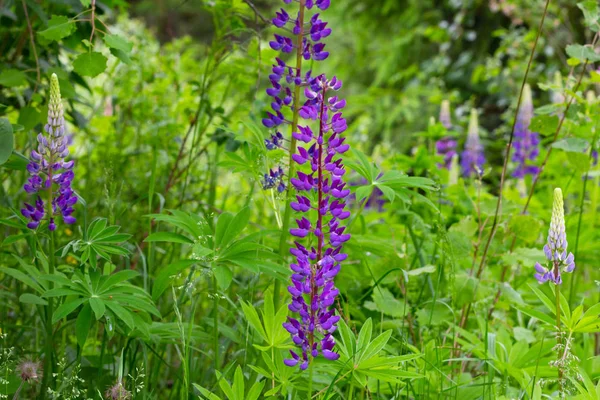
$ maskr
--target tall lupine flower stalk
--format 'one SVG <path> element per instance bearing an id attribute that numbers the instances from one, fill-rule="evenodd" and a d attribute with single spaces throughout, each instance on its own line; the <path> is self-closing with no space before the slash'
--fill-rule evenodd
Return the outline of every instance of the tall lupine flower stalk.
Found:
<path id="1" fill-rule="evenodd" d="M 72 170 L 75 161 L 64 161 L 69 153 L 65 131 L 65 122 L 59 84 L 56 74 L 52 74 L 50 82 L 50 98 L 47 123 L 44 128 L 46 135 L 40 133 L 37 137 L 38 145 L 36 150 L 32 150 L 30 163 L 26 166 L 30 176 L 23 189 L 30 194 L 38 194 L 34 204 L 25 203 L 25 207 L 21 211 L 22 215 L 31 221 L 26 225 L 31 229 L 36 229 L 44 219 L 48 219 L 48 229 L 53 232 L 56 228 L 55 215 L 61 215 L 65 224 L 72 224 L 77 221 L 72 215 L 74 210 L 73 205 L 77 202 L 77 198 L 71 188 L 71 184 L 74 174 Z M 46 201 L 41 197 L 46 192 Z"/>
<path id="2" fill-rule="evenodd" d="M 463 172 L 463 176 L 470 177 L 474 174 L 479 176 L 482 172 L 482 168 L 485 161 L 485 157 L 483 147 L 480 140 L 478 118 L 477 110 L 473 109 L 471 111 L 467 138 L 465 143 L 465 147 L 461 155 L 461 167 Z"/>
<path id="3" fill-rule="evenodd" d="M 567 253 L 567 241 L 565 227 L 563 198 L 561 189 L 557 187 L 554 191 L 554 198 L 551 221 L 546 244 L 543 249 L 547 260 L 546 268 L 539 263 L 534 264 L 536 272 L 535 277 L 539 283 L 544 283 L 550 281 L 557 285 L 562 284 L 561 271 L 568 273 L 572 272 L 575 267 L 574 257 L 572 253 Z"/>
<path id="4" fill-rule="evenodd" d="M 285 184 L 282 170 L 277 169 L 276 186 L 279 193 L 284 191 L 290 186 L 290 180 L 294 175 L 295 166 L 291 157 L 296 153 L 297 138 L 293 136 L 287 139 L 278 129 L 283 124 L 290 124 L 292 133 L 298 132 L 299 113 L 302 105 L 301 96 L 301 88 L 306 87 L 311 78 L 311 71 L 303 72 L 303 60 L 307 61 L 311 60 L 318 61 L 325 60 L 330 54 L 324 50 L 325 46 L 322 40 L 331 34 L 331 29 L 327 27 L 327 22 L 320 19 L 320 14 L 316 13 L 309 18 L 307 14 L 307 10 L 317 9 L 323 11 L 329 8 L 330 0 L 297 0 L 298 11 L 294 18 L 283 7 L 271 21 L 275 27 L 285 30 L 285 34 L 275 34 L 274 40 L 269 43 L 272 49 L 279 50 L 284 54 L 295 54 L 295 65 L 290 65 L 280 58 L 276 58 L 269 78 L 272 86 L 267 89 L 267 94 L 274 99 L 271 104 L 272 112 L 267 112 L 266 118 L 262 120 L 264 126 L 273 130 L 271 138 L 265 141 L 266 149 L 274 149 L 282 146 L 288 140 L 290 156 L 287 173 L 287 185 Z M 282 232 L 279 245 L 279 254 L 285 255 L 291 215 L 291 190 L 286 193 L 286 204 L 282 221 Z M 277 307 L 280 297 L 280 283 L 276 280 L 274 286 L 274 298 Z M 269 172 L 265 177 L 268 184 L 263 186 L 269 189 L 273 174 Z M 293 0 L 282 0 L 286 4 L 291 4 Z"/>
<path id="5" fill-rule="evenodd" d="M 350 148 L 342 134 L 348 127 L 340 111 L 346 102 L 328 94 L 340 89 L 343 83 L 335 78 L 328 80 L 323 76 L 319 76 L 304 90 L 308 101 L 299 112 L 304 119 L 318 121 L 319 130 L 315 132 L 308 126 L 300 126 L 293 136 L 307 146 L 299 146 L 297 152 L 292 155 L 294 161 L 303 167 L 290 182 L 296 190 L 296 200 L 290 204 L 292 209 L 304 215 L 296 219 L 297 227 L 289 231 L 296 238 L 295 245 L 290 251 L 297 260 L 290 266 L 293 272 L 291 285 L 287 288 L 292 297 L 288 310 L 299 314 L 299 318 L 289 318 L 284 327 L 291 334 L 293 342 L 300 347 L 300 352 L 290 351 L 292 358 L 284 360 L 286 365 L 293 366 L 300 364 L 300 369 L 305 370 L 313 358 L 321 354 L 329 360 L 336 360 L 340 356 L 332 350 L 336 342 L 332 335 L 340 318 L 332 307 L 339 292 L 333 282 L 347 256 L 342 251 L 342 245 L 351 238 L 341 223 L 350 216 L 350 212 L 345 210 L 345 200 L 350 193 L 343 179 L 345 171 L 341 156 Z"/>
<path id="6" fill-rule="evenodd" d="M 539 147 L 540 139 L 538 133 L 532 132 L 529 128 L 533 114 L 533 105 L 530 85 L 526 84 L 524 88 L 522 102 L 516 122 L 514 134 L 514 152 L 512 158 L 513 162 L 516 162 L 517 166 L 512 175 L 516 178 L 523 178 L 527 175 L 536 176 L 539 172 L 539 167 L 535 165 L 530 165 L 530 163 L 535 162 L 539 153 Z"/>
<path id="7" fill-rule="evenodd" d="M 445 136 L 436 142 L 436 148 L 437 154 L 444 157 L 444 162 L 437 166 L 441 168 L 450 169 L 453 156 L 456 154 L 456 147 L 457 145 L 456 140 L 449 136 Z M 443 100 L 441 106 L 439 120 L 442 125 L 448 130 L 452 129 L 450 106 L 450 102 L 447 100 Z"/>
<path id="8" fill-rule="evenodd" d="M 547 259 L 546 268 L 539 263 L 535 264 L 535 277 L 540 284 L 549 281 L 555 283 L 557 343 L 556 349 L 558 353 L 557 361 L 551 364 L 558 368 L 559 397 L 563 399 L 563 367 L 569 351 L 568 349 L 569 345 L 568 340 L 563 344 L 561 333 L 560 287 L 562 283 L 561 272 L 571 273 L 575 268 L 574 256 L 571 252 L 567 254 L 567 244 L 564 214 L 564 206 L 562 192 L 560 188 L 554 189 L 554 197 L 551 221 L 547 241 L 543 249 Z"/>

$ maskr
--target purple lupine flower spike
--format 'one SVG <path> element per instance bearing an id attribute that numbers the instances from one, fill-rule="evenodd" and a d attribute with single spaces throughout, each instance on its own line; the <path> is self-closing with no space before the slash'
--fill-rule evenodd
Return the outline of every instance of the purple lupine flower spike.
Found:
<path id="1" fill-rule="evenodd" d="M 518 164 L 512 175 L 516 178 L 523 178 L 527 175 L 536 176 L 539 172 L 539 167 L 535 165 L 530 165 L 536 160 L 539 153 L 539 147 L 540 139 L 538 133 L 530 131 L 529 127 L 533 114 L 533 105 L 530 85 L 526 84 L 524 88 L 523 99 L 517 118 L 514 135 L 514 152 L 512 157 L 512 161 Z"/>
<path id="2" fill-rule="evenodd" d="M 566 254 L 568 245 L 566 235 L 564 215 L 564 208 L 562 192 L 560 188 L 554 189 L 554 197 L 551 221 L 547 240 L 547 244 L 543 248 L 547 260 L 546 267 L 539 263 L 534 264 L 536 272 L 534 276 L 540 284 L 545 282 L 550 281 L 558 285 L 562 284 L 561 272 L 570 273 L 575 269 L 574 255 L 571 253 Z"/>
<path id="3" fill-rule="evenodd" d="M 457 142 L 450 136 L 445 136 L 436 142 L 436 148 L 437 154 L 444 157 L 444 161 L 442 164 L 438 164 L 438 167 L 449 170 L 452 162 L 452 158 L 456 153 Z M 440 123 L 448 130 L 452 128 L 450 108 L 450 104 L 448 100 L 443 100 L 442 102 L 439 119 Z"/>
<path id="4" fill-rule="evenodd" d="M 65 129 L 64 113 L 61 98 L 59 83 L 56 74 L 52 74 L 50 81 L 50 97 L 47 123 L 44 128 L 45 135 L 41 133 L 37 135 L 38 145 L 37 149 L 32 151 L 30 161 L 27 168 L 30 175 L 23 189 L 30 194 L 38 194 L 34 206 L 27 203 L 20 213 L 31 221 L 26 225 L 31 229 L 37 229 L 43 219 L 48 218 L 48 229 L 53 232 L 56 228 L 55 216 L 60 215 L 66 224 L 72 224 L 77 221 L 72 215 L 74 211 L 73 206 L 77 202 L 77 198 L 71 188 L 71 184 L 74 174 L 72 170 L 75 161 L 64 161 L 69 153 Z"/>
<path id="5" fill-rule="evenodd" d="M 299 365 L 302 370 L 307 368 L 311 360 L 320 354 L 330 360 L 337 360 L 340 356 L 334 351 L 335 341 L 332 335 L 340 318 L 332 307 L 339 292 L 334 283 L 334 279 L 347 255 L 342 252 L 342 245 L 351 238 L 342 224 L 351 214 L 345 209 L 349 192 L 343 178 L 346 171 L 340 156 L 349 149 L 342 134 L 348 127 L 340 111 L 346 102 L 328 94 L 341 88 L 341 81 L 335 78 L 328 80 L 323 76 L 317 76 L 306 89 L 309 100 L 304 106 L 304 115 L 315 116 L 319 124 L 319 130 L 314 132 L 307 126 L 299 126 L 299 132 L 293 134 L 300 140 L 306 143 L 306 147 L 299 146 L 294 160 L 303 166 L 305 172 L 299 171 L 291 181 L 297 192 L 296 201 L 291 203 L 292 210 L 316 217 L 316 221 L 312 221 L 306 216 L 297 219 L 297 228 L 290 229 L 290 233 L 298 239 L 290 250 L 297 260 L 289 266 L 293 272 L 288 290 L 292 297 L 288 310 L 299 314 L 299 318 L 290 318 L 282 325 L 291 335 L 293 342 L 300 347 L 300 352 L 290 351 L 292 358 L 284 361 L 289 366 Z M 313 246 L 307 248 L 299 239 L 309 239 Z"/>
<path id="6" fill-rule="evenodd" d="M 267 95 L 272 98 L 271 103 L 271 109 L 261 121 L 264 126 L 274 131 L 269 139 L 264 140 L 267 150 L 274 150 L 282 147 L 286 140 L 280 130 L 280 125 L 291 124 L 295 129 L 301 103 L 299 99 L 301 95 L 300 88 L 307 87 L 311 81 L 311 71 L 303 72 L 302 67 L 303 60 L 321 61 L 326 59 L 329 54 L 325 49 L 324 39 L 328 37 L 331 33 L 328 23 L 320 18 L 320 11 L 326 10 L 330 4 L 330 0 L 300 0 L 298 12 L 294 15 L 282 7 L 271 21 L 274 26 L 285 31 L 274 35 L 274 40 L 268 42 L 271 48 L 285 54 L 294 53 L 294 65 L 288 64 L 280 58 L 276 58 L 269 76 L 270 87 L 266 89 Z M 278 184 L 277 189 L 281 191 L 285 190 L 285 184 Z M 269 184 L 262 184 L 265 189 L 275 187 Z M 314 10 L 315 14 L 309 17 L 307 10 Z M 292 0 L 283 0 L 285 4 L 291 4 Z"/>
<path id="7" fill-rule="evenodd" d="M 463 172 L 463 176 L 468 177 L 472 176 L 473 174 L 481 176 L 483 164 L 485 163 L 485 157 L 482 144 L 480 143 L 479 132 L 478 117 L 476 109 L 471 110 L 469 125 L 468 134 L 465 144 L 465 148 L 461 155 L 461 167 Z"/>

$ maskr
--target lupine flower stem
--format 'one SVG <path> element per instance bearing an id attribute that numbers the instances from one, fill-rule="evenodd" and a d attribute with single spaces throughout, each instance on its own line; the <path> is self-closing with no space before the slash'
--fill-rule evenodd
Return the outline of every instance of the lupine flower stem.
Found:
<path id="1" fill-rule="evenodd" d="M 53 325 L 52 323 L 53 311 L 54 306 L 52 297 L 48 298 L 48 304 L 46 310 L 46 344 L 44 366 L 45 373 L 43 374 L 41 390 L 41 394 L 42 398 L 45 398 L 48 387 L 52 387 L 53 361 L 53 352 L 54 348 L 53 339 Z M 54 258 L 55 248 L 55 237 L 54 232 L 50 231 L 48 262 L 49 274 L 54 276 L 55 268 L 55 262 Z M 54 284 L 49 281 L 49 289 L 53 289 Z M 53 204 L 50 200 L 49 205 Z"/>
<path id="2" fill-rule="evenodd" d="M 556 315 L 557 333 L 557 337 L 558 359 L 562 358 L 561 357 L 561 347 L 560 345 L 562 341 L 561 338 L 561 319 L 560 312 L 561 314 L 560 305 L 560 285 L 555 285 L 556 303 Z M 559 398 L 562 398 L 563 391 L 563 387 L 562 383 L 563 377 L 562 363 L 557 363 L 558 373 Z"/>
<path id="3" fill-rule="evenodd" d="M 291 209 L 290 204 L 292 200 L 292 190 L 288 190 L 286 196 L 286 201 L 282 224 L 282 228 L 279 246 L 279 254 L 283 256 L 287 254 L 286 247 L 289 231 L 291 216 Z M 296 39 L 296 70 L 297 76 L 302 76 L 302 50 L 303 48 L 302 43 L 304 32 L 305 0 L 299 0 L 299 12 L 298 16 L 300 31 Z M 300 103 L 301 85 L 296 85 L 294 90 L 293 107 L 293 115 L 291 127 L 291 133 L 296 132 L 298 127 Z M 288 167 L 288 178 L 287 187 L 290 188 L 290 181 L 295 173 L 295 163 L 292 157 L 296 152 L 297 140 L 293 135 L 290 135 L 290 143 Z M 281 297 L 280 294 L 280 280 L 275 280 L 273 289 L 274 307 L 278 309 Z"/>

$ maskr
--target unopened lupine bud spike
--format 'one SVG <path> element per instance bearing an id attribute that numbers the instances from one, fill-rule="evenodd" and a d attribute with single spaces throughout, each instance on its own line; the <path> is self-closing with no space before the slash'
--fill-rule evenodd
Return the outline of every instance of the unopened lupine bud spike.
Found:
<path id="1" fill-rule="evenodd" d="M 445 136 L 436 142 L 436 153 L 444 157 L 444 162 L 438 165 L 438 167 L 450 170 L 452 159 L 456 153 L 457 142 L 450 136 Z M 450 104 L 448 100 L 443 100 L 441 106 L 439 120 L 442 125 L 448 130 L 452 128 L 450 109 Z"/>
<path id="2" fill-rule="evenodd" d="M 560 188 L 554 189 L 554 196 L 550 226 L 548 234 L 547 243 L 543 249 L 547 259 L 546 267 L 537 262 L 535 266 L 536 273 L 534 276 L 540 284 L 549 281 L 557 285 L 562 283 L 561 272 L 571 273 L 575 268 L 575 262 L 573 253 L 567 253 L 567 248 L 568 244 L 566 236 L 566 231 L 564 213 L 564 206 L 562 192 Z"/>

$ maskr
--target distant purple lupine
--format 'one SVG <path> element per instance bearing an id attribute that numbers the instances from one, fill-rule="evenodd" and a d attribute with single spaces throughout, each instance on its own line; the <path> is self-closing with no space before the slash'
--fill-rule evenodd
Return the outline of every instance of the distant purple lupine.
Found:
<path id="1" fill-rule="evenodd" d="M 325 76 L 318 76 L 305 89 L 305 95 L 309 99 L 299 112 L 304 120 L 316 120 L 319 124 L 318 132 L 313 132 L 309 126 L 298 126 L 299 130 L 292 135 L 307 146 L 299 146 L 293 158 L 297 164 L 310 167 L 297 171 L 297 176 L 290 180 L 297 193 L 295 201 L 291 203 L 292 209 L 305 215 L 296 219 L 297 227 L 290 230 L 291 234 L 297 238 L 290 251 L 297 259 L 290 266 L 293 272 L 288 290 L 292 297 L 288 310 L 299 314 L 299 318 L 290 318 L 283 325 L 290 334 L 294 343 L 300 347 L 300 353 L 290 350 L 291 358 L 284 361 L 287 366 L 300 365 L 301 370 L 307 369 L 311 359 L 321 354 L 329 360 L 336 360 L 340 356 L 333 351 L 335 344 L 333 333 L 340 318 L 332 307 L 339 292 L 334 283 L 334 279 L 347 255 L 342 252 L 342 245 L 351 238 L 341 223 L 351 215 L 345 208 L 345 201 L 350 192 L 342 178 L 346 172 L 340 156 L 350 148 L 342 134 L 348 128 L 341 112 L 346 102 L 328 93 L 341 89 L 342 83 L 337 79 L 326 80 Z M 311 248 L 302 244 L 301 238 L 311 243 Z"/>
<path id="2" fill-rule="evenodd" d="M 452 159 L 456 152 L 457 142 L 451 136 L 446 136 L 436 142 L 436 153 L 444 157 L 444 162 L 438 165 L 438 167 L 450 170 Z M 439 119 L 440 123 L 448 130 L 452 128 L 450 108 L 450 104 L 448 100 L 443 100 L 442 102 Z"/>
<path id="3" fill-rule="evenodd" d="M 539 167 L 531 164 L 536 160 L 539 153 L 539 147 L 540 139 L 538 133 L 532 132 L 529 128 L 533 114 L 533 104 L 532 100 L 531 89 L 529 85 L 525 85 L 523 95 L 523 100 L 517 117 L 514 134 L 514 152 L 511 160 L 518 165 L 512 174 L 514 178 L 523 178 L 527 175 L 536 176 L 539 172 Z"/>
<path id="4" fill-rule="evenodd" d="M 463 174 L 466 177 L 470 177 L 474 174 L 479 176 L 481 174 L 483 165 L 485 162 L 485 157 L 483 147 L 480 140 L 479 133 L 478 117 L 476 109 L 471 110 L 469 125 L 468 134 L 465 144 L 465 147 L 462 153 L 460 162 Z"/>
<path id="5" fill-rule="evenodd" d="M 560 188 L 554 189 L 554 197 L 551 221 L 547 240 L 547 244 L 543 248 L 547 260 L 546 267 L 542 266 L 539 262 L 535 264 L 535 268 L 536 272 L 534 276 L 540 284 L 550 281 L 559 286 L 562 282 L 561 272 L 571 273 L 575 268 L 574 256 L 571 252 L 567 254 L 567 247 L 568 245 L 566 235 L 564 215 L 564 208 L 562 192 Z"/>
<path id="6" fill-rule="evenodd" d="M 67 146 L 67 140 L 65 136 L 65 122 L 59 84 L 56 74 L 52 74 L 50 82 L 50 97 L 47 123 L 44 128 L 47 135 L 41 133 L 37 135 L 38 149 L 31 152 L 31 160 L 27 167 L 30 176 L 23 189 L 30 194 L 38 194 L 34 204 L 25 203 L 25 207 L 21 211 L 22 215 L 30 221 L 27 225 L 30 229 L 37 229 L 43 219 L 48 219 L 48 227 L 50 231 L 56 230 L 55 215 L 62 215 L 63 221 L 67 224 L 72 224 L 77 221 L 72 215 L 74 211 L 73 206 L 78 200 L 71 187 L 71 183 L 74 177 L 73 169 L 74 161 L 64 161 L 69 153 Z"/>
<path id="7" fill-rule="evenodd" d="M 285 54 L 296 54 L 294 60 L 296 65 L 288 65 L 282 58 L 276 57 L 269 79 L 271 84 L 265 93 L 272 98 L 271 109 L 262 121 L 264 126 L 274 131 L 269 139 L 265 139 L 265 145 L 268 150 L 280 149 L 287 140 L 279 130 L 279 125 L 286 124 L 297 124 L 297 114 L 294 109 L 294 104 L 301 105 L 300 100 L 293 97 L 300 95 L 299 87 L 306 87 L 311 80 L 311 70 L 303 74 L 301 66 L 303 60 L 311 60 L 318 61 L 325 60 L 329 55 L 322 40 L 331 34 L 331 29 L 327 27 L 328 23 L 320 19 L 320 13 L 315 13 L 309 18 L 304 11 L 314 9 L 325 10 L 330 6 L 330 0 L 298 0 L 299 10 L 294 18 L 282 7 L 272 20 L 272 24 L 276 27 L 286 31 L 285 35 L 276 33 L 273 40 L 269 42 L 271 48 Z M 286 190 L 282 180 L 277 186 L 279 191 Z M 288 107 L 292 112 L 292 118 L 285 112 Z M 291 4 L 292 0 L 283 0 L 285 4 Z M 266 189 L 271 187 L 268 185 L 262 185 Z M 291 33 L 291 38 L 287 33 Z"/>

